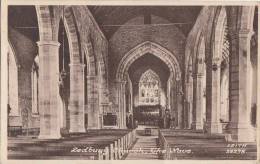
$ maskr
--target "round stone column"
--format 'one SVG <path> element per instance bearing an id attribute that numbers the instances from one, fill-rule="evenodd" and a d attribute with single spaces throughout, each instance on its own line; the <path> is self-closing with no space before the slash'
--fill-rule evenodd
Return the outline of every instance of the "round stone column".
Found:
<path id="1" fill-rule="evenodd" d="M 39 65 L 40 69 L 39 76 L 39 102 L 40 124 L 40 133 L 38 138 L 43 139 L 57 139 L 61 137 L 60 132 L 61 125 L 60 124 L 60 119 L 61 107 L 59 104 L 59 49 L 60 43 L 53 41 L 40 41 L 37 42 L 39 49 Z"/>
<path id="2" fill-rule="evenodd" d="M 236 47 L 232 49 L 231 54 L 230 77 L 231 75 L 230 88 L 230 94 L 229 92 L 230 100 L 231 119 L 229 125 L 229 129 L 231 133 L 232 140 L 240 142 L 251 142 L 255 141 L 255 136 L 256 130 L 255 132 L 250 122 L 251 101 L 251 97 L 250 88 L 251 87 L 250 80 L 251 63 L 250 58 L 250 41 L 253 33 L 250 30 L 244 29 L 235 34 L 231 35 L 232 39 L 232 47 Z"/>
<path id="3" fill-rule="evenodd" d="M 85 89 L 84 69 L 85 65 L 80 63 L 71 63 L 70 65 L 69 63 L 70 69 L 70 94 L 69 103 L 70 121 L 70 128 L 69 132 L 85 132 L 85 113 L 84 104 L 85 106 L 84 98 L 85 100 L 85 92 L 84 94 Z"/>
<path id="4" fill-rule="evenodd" d="M 88 129 L 99 129 L 99 113 L 98 95 L 98 85 L 97 76 L 95 75 L 88 75 L 87 78 L 87 82 L 88 86 L 87 90 L 88 94 L 87 93 L 88 105 L 88 110 L 87 108 L 88 116 Z"/>
<path id="5" fill-rule="evenodd" d="M 193 127 L 194 129 L 199 130 L 203 129 L 202 110 L 202 98 L 201 100 L 202 92 L 202 85 L 201 87 L 202 81 L 201 83 L 203 75 L 201 74 L 197 74 L 193 77 L 196 78 L 196 97 L 194 98 L 196 102 L 195 104 L 196 104 L 195 106 L 195 110 L 193 114 L 194 115 L 193 118 Z"/>
<path id="6" fill-rule="evenodd" d="M 220 102 L 221 104 L 220 98 L 220 94 L 221 90 L 220 85 L 220 70 L 221 60 L 218 58 L 212 60 L 212 76 L 211 87 L 207 86 L 211 89 L 211 94 L 207 94 L 206 96 L 210 98 L 211 104 L 210 108 L 206 108 L 208 116 L 206 119 L 207 119 L 207 132 L 210 133 L 222 133 L 222 127 L 220 123 Z"/>
<path id="7" fill-rule="evenodd" d="M 126 127 L 126 106 L 125 93 L 125 89 L 126 81 L 120 80 L 122 81 L 117 81 L 118 89 L 118 100 L 119 106 L 118 104 L 119 108 L 119 122 L 118 124 L 120 129 L 125 129 Z"/>

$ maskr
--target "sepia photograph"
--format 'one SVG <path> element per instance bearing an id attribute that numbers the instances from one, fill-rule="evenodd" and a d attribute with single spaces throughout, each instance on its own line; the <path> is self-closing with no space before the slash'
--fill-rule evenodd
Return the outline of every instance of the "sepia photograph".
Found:
<path id="1" fill-rule="evenodd" d="M 259 154 L 257 147 L 258 137 L 258 123 L 260 78 L 258 44 L 258 5 L 193 5 L 134 5 L 117 4 L 113 5 L 78 5 L 73 5 L 28 5 L 6 5 L 7 15 L 7 40 L 0 46 L 6 49 L 6 58 L 0 57 L 6 64 L 6 78 L 1 77 L 1 81 L 6 83 L 6 93 L 0 97 L 7 97 L 1 113 L 6 112 L 6 133 L 0 132 L 6 139 L 6 160 L 13 160 L 179 160 L 183 161 L 188 160 L 250 160 L 256 161 Z"/>

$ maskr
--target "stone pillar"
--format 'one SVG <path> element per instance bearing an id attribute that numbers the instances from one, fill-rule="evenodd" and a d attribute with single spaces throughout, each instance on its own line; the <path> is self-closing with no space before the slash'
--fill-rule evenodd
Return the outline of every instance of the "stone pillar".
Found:
<path id="1" fill-rule="evenodd" d="M 84 107 L 85 103 L 84 101 L 85 95 L 84 90 L 85 92 L 84 86 L 85 88 L 84 73 L 84 69 L 85 65 L 80 63 L 73 63 L 73 61 L 70 65 L 70 95 L 69 102 L 70 122 L 70 132 L 83 132 L 87 131 L 85 129 L 85 111 Z"/>
<path id="2" fill-rule="evenodd" d="M 119 106 L 118 104 L 119 108 L 119 128 L 122 129 L 126 129 L 126 106 L 125 89 L 126 81 L 118 81 L 118 100 Z"/>
<path id="3" fill-rule="evenodd" d="M 61 125 L 60 124 L 60 110 L 62 110 L 59 104 L 59 48 L 60 44 L 55 41 L 41 41 L 37 42 L 39 49 L 39 65 L 40 69 L 39 76 L 39 101 L 40 123 L 40 130 L 39 139 L 57 139 L 61 137 L 60 132 Z"/>
<path id="4" fill-rule="evenodd" d="M 184 113 L 183 106 L 183 94 L 181 88 L 181 81 L 179 80 L 177 80 L 175 84 L 176 84 L 176 98 L 177 102 L 176 100 L 177 112 L 177 121 L 178 123 L 176 128 L 179 129 L 183 129 L 183 111 Z"/>
<path id="5" fill-rule="evenodd" d="M 194 107 L 195 107 L 193 123 L 193 128 L 197 130 L 202 129 L 203 129 L 202 110 L 202 84 L 201 86 L 202 76 L 204 75 L 200 74 L 198 74 L 195 76 L 196 80 L 196 97 L 194 99 L 196 102 Z"/>
<path id="6" fill-rule="evenodd" d="M 197 86 L 196 88 L 197 82 L 197 78 L 196 74 L 193 74 L 192 76 L 193 80 L 193 84 L 191 85 L 193 85 L 192 90 L 193 90 L 192 95 L 193 93 L 192 106 L 191 111 L 192 115 L 191 118 L 192 116 L 191 121 L 191 129 L 194 129 L 195 131 L 196 127 L 196 95 L 197 91 L 196 90 Z"/>
<path id="7" fill-rule="evenodd" d="M 183 114 L 184 110 L 183 112 L 182 98 L 182 94 L 181 96 L 179 92 L 178 94 L 177 97 L 178 109 L 177 107 L 178 113 L 178 124 L 177 128 L 179 129 L 183 129 Z"/>
<path id="8" fill-rule="evenodd" d="M 170 74 L 170 77 L 167 82 L 167 96 L 166 109 L 167 107 L 170 111 L 171 116 L 173 113 L 171 106 L 171 78 L 170 80 L 171 76 Z"/>
<path id="9" fill-rule="evenodd" d="M 188 82 L 186 87 L 187 88 L 187 92 L 185 93 L 187 93 L 186 98 L 187 96 L 186 105 L 186 110 L 187 114 L 186 118 L 187 116 L 186 128 L 191 129 L 192 119 L 192 108 L 193 92 L 193 84 L 192 82 Z"/>
<path id="10" fill-rule="evenodd" d="M 87 76 L 88 84 L 87 82 L 88 86 L 87 90 L 88 94 L 88 127 L 86 128 L 91 129 L 99 129 L 99 120 L 100 122 L 99 116 L 99 112 L 98 95 L 98 88 L 97 77 L 93 75 L 89 75 Z"/>
<path id="11" fill-rule="evenodd" d="M 256 125 L 259 126 L 260 126 L 260 111 L 259 113 L 260 107 L 260 91 L 259 93 L 260 89 L 260 54 L 258 53 L 257 54 L 257 61 L 258 59 L 257 64 L 257 101 L 258 99 L 257 104 L 257 106 L 258 112 L 256 112 L 257 116 L 256 117 Z M 257 135 L 255 135 L 259 137 L 255 137 L 258 138 L 257 145 L 258 143 L 258 149 L 260 146 L 260 137 Z M 257 160 L 260 161 L 260 157 L 259 155 Z M 260 22 L 260 17 L 258 17 L 258 22 Z M 258 37 L 258 42 L 256 43 L 259 43 L 259 39 Z M 258 49 L 257 51 L 258 52 Z"/>
<path id="12" fill-rule="evenodd" d="M 220 85 L 220 70 L 221 60 L 218 58 L 214 59 L 213 58 L 212 64 L 215 65 L 216 69 L 215 71 L 213 67 L 212 73 L 211 90 L 211 94 L 206 96 L 210 96 L 211 98 L 211 107 L 206 110 L 210 110 L 208 112 L 207 124 L 207 132 L 210 133 L 222 133 L 222 127 L 220 123 L 220 111 L 221 113 L 220 106 L 221 103 L 220 98 L 220 94 L 221 90 Z"/>
<path id="13" fill-rule="evenodd" d="M 236 48 L 232 48 L 230 72 L 231 79 L 230 84 L 230 100 L 231 120 L 229 126 L 231 133 L 232 140 L 240 142 L 251 142 L 255 141 L 254 133 L 256 133 L 250 123 L 250 117 L 251 99 L 250 94 L 251 96 L 250 89 L 251 85 L 249 80 L 250 78 L 250 71 L 251 67 L 250 56 L 250 42 L 252 34 L 251 30 L 240 30 L 238 35 L 231 35 L 232 39 L 232 47 Z"/>

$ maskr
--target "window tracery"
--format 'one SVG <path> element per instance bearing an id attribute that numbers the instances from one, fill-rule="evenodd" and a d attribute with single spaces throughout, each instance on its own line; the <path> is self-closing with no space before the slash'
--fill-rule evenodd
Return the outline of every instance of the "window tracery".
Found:
<path id="1" fill-rule="evenodd" d="M 157 74 L 153 71 L 149 69 L 145 72 L 143 74 L 140 79 L 139 84 L 139 104 L 142 105 L 155 105 L 159 104 L 160 99 L 159 92 L 160 84 L 160 80 Z"/>

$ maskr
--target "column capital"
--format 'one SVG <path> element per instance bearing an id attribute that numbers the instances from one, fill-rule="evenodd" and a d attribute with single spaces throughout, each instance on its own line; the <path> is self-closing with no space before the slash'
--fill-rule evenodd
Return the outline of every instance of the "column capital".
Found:
<path id="1" fill-rule="evenodd" d="M 49 40 L 51 41 L 41 40 L 37 42 L 37 45 L 40 46 L 48 45 L 51 46 L 55 46 L 59 47 L 60 45 L 61 44 L 57 41 L 53 41 Z"/>

